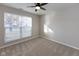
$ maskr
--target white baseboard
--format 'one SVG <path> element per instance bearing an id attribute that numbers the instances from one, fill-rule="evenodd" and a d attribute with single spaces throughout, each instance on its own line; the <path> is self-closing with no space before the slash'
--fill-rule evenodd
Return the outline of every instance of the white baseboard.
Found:
<path id="1" fill-rule="evenodd" d="M 59 44 L 67 46 L 75 49 L 79 50 L 79 48 L 75 47 L 65 43 L 54 40 L 51 39 L 43 35 L 33 35 L 33 36 L 26 38 L 22 38 L 24 39 L 14 42 L 8 43 L 0 47 L 0 49 L 3 48 L 13 45 L 27 41 L 32 39 L 39 38 L 39 37 L 42 38 L 49 40 L 50 40 Z"/>
<path id="2" fill-rule="evenodd" d="M 34 39 L 39 37 L 39 35 L 34 35 L 32 36 L 27 38 L 23 38 L 19 40 L 12 42 L 5 43 L 4 45 L 0 47 L 0 49 L 3 48 L 13 45 L 24 42 L 29 40 Z"/>
<path id="3" fill-rule="evenodd" d="M 43 35 L 40 37 L 48 40 L 50 40 L 59 44 L 67 46 L 73 48 L 77 50 L 79 50 L 79 48 L 74 46 L 72 46 L 68 44 L 61 42 L 55 40 L 49 39 L 51 38 L 46 37 Z"/>

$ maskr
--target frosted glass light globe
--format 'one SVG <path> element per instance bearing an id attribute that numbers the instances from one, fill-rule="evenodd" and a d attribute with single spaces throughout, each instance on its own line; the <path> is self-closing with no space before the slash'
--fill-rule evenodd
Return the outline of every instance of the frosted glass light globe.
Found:
<path id="1" fill-rule="evenodd" d="M 40 7 L 38 6 L 36 6 L 36 9 L 40 9 Z"/>

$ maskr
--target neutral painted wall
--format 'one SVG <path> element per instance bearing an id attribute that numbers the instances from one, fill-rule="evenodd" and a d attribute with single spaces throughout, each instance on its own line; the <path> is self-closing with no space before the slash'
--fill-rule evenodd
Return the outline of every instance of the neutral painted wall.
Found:
<path id="1" fill-rule="evenodd" d="M 36 36 L 39 35 L 39 16 L 31 13 L 29 13 L 25 11 L 18 9 L 13 8 L 6 6 L 0 4 L 0 46 L 4 45 L 4 12 L 7 12 L 19 15 L 27 16 L 32 17 L 32 22 L 33 20 L 32 25 L 32 36 Z"/>
<path id="2" fill-rule="evenodd" d="M 41 29 L 41 36 L 43 36 L 49 38 L 49 39 L 54 41 L 59 42 L 66 45 L 77 48 L 79 49 L 79 5 L 75 5 L 77 6 L 73 6 L 69 8 L 68 8 L 58 11 L 53 11 L 52 9 L 52 13 L 41 16 L 41 27 L 40 25 Z M 47 26 L 48 28 L 48 30 L 46 30 Z M 44 26 L 45 24 L 45 28 L 44 30 Z M 45 30 L 45 33 L 44 31 Z"/>

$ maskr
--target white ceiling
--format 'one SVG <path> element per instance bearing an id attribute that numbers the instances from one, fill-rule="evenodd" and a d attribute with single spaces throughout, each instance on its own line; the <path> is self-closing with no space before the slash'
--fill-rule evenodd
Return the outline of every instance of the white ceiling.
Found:
<path id="1" fill-rule="evenodd" d="M 42 10 L 40 10 L 37 12 L 35 12 L 35 8 L 26 7 L 28 6 L 35 5 L 32 3 L 4 3 L 4 5 L 5 5 L 19 9 L 25 10 L 25 11 L 36 14 L 40 15 L 48 13 L 51 13 L 52 11 L 61 10 L 65 9 L 69 7 L 69 8 L 75 5 L 78 5 L 75 3 L 48 3 L 47 5 L 43 6 L 43 7 L 47 9 L 46 11 Z"/>

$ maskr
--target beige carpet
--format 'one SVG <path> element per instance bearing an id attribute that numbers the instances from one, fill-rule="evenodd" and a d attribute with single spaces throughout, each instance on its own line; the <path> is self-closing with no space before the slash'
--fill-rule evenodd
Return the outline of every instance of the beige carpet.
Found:
<path id="1" fill-rule="evenodd" d="M 5 56 L 75 56 L 79 55 L 79 51 L 75 49 L 62 45 L 51 41 L 46 39 L 38 38 L 37 39 L 33 39 L 22 43 L 20 43 L 16 45 L 11 46 L 1 49 L 0 50 L 0 55 Z"/>

